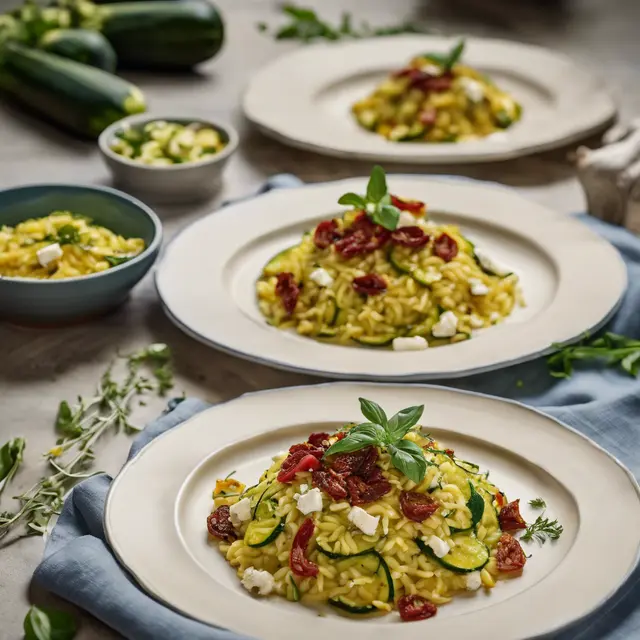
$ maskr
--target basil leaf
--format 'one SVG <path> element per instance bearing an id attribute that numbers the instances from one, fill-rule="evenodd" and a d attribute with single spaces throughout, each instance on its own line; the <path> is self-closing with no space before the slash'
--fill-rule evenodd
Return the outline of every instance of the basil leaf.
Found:
<path id="1" fill-rule="evenodd" d="M 481 521 L 485 507 L 485 502 L 481 495 L 475 490 L 475 488 L 471 482 L 469 482 L 471 493 L 470 499 L 467 501 L 466 505 L 469 509 L 471 513 L 472 523 L 474 527 Z"/>
<path id="2" fill-rule="evenodd" d="M 58 229 L 57 236 L 58 242 L 60 245 L 73 244 L 79 244 L 81 239 L 79 232 L 73 225 L 67 224 L 69 225 L 64 225 Z"/>
<path id="3" fill-rule="evenodd" d="M 25 636 L 25 640 L 72 640 L 75 636 L 77 631 L 76 624 L 73 617 L 69 613 L 47 609 L 41 609 L 33 605 L 27 613 L 23 625 Z"/>
<path id="4" fill-rule="evenodd" d="M 387 417 L 384 411 L 377 403 L 363 398 L 359 398 L 362 413 L 369 421 L 386 427 L 387 423 Z"/>
<path id="5" fill-rule="evenodd" d="M 465 40 L 460 40 L 452 49 L 449 53 L 447 61 L 445 66 L 445 70 L 448 71 L 452 69 L 455 64 L 459 61 L 461 57 L 465 47 Z"/>
<path id="6" fill-rule="evenodd" d="M 426 472 L 427 464 L 423 451 L 417 444 L 408 440 L 401 440 L 394 445 L 388 445 L 387 450 L 390 455 L 392 464 L 397 469 L 411 480 L 417 484 L 423 480 Z"/>
<path id="7" fill-rule="evenodd" d="M 347 453 L 362 449 L 370 445 L 375 445 L 379 443 L 376 437 L 370 433 L 364 432 L 360 432 L 353 433 L 349 432 L 347 436 L 341 440 L 335 443 L 325 452 L 324 457 L 330 456 L 340 453 Z"/>
<path id="8" fill-rule="evenodd" d="M 351 205 L 357 208 L 365 209 L 366 203 L 365 199 L 361 196 L 357 194 L 351 192 L 343 195 L 338 201 L 339 204 L 346 205 Z"/>
<path id="9" fill-rule="evenodd" d="M 73 413 L 69 405 L 66 401 L 61 401 L 59 405 L 54 427 L 61 433 L 67 436 L 72 437 L 78 436 L 82 432 L 82 428 L 75 424 Z"/>
<path id="10" fill-rule="evenodd" d="M 350 430 L 348 434 L 363 433 L 375 438 L 376 442 L 381 445 L 387 442 L 387 433 L 384 428 L 379 423 L 364 423 L 357 425 Z"/>
<path id="11" fill-rule="evenodd" d="M 305 20 L 314 21 L 318 20 L 317 15 L 313 10 L 307 8 L 299 7 L 292 5 L 284 5 L 282 8 L 283 13 L 288 15 L 299 20 Z"/>
<path id="12" fill-rule="evenodd" d="M 390 439 L 394 442 L 402 439 L 411 428 L 416 425 L 423 413 L 424 409 L 424 405 L 419 405 L 406 408 L 397 413 L 389 419 L 387 429 Z"/>
<path id="13" fill-rule="evenodd" d="M 400 210 L 391 205 L 379 205 L 371 216 L 373 221 L 391 231 L 396 230 L 400 215 Z"/>
<path id="14" fill-rule="evenodd" d="M 18 437 L 10 440 L 4 444 L 0 450 L 0 482 L 14 475 L 22 461 L 24 448 L 27 442 L 22 438 Z"/>
<path id="15" fill-rule="evenodd" d="M 379 203 L 387 193 L 387 188 L 385 172 L 379 165 L 375 165 L 372 170 L 367 187 L 367 199 L 375 203 Z"/>
<path id="16" fill-rule="evenodd" d="M 117 266 L 126 262 L 132 259 L 132 256 L 105 256 L 105 260 L 113 267 Z"/>

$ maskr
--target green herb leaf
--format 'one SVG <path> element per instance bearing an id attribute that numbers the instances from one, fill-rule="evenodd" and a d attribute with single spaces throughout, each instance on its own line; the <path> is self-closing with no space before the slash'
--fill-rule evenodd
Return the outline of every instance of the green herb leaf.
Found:
<path id="1" fill-rule="evenodd" d="M 69 437 L 76 437 L 82 433 L 82 427 L 77 424 L 72 411 L 67 401 L 61 401 L 59 405 L 57 415 L 56 414 L 55 426 L 56 430 Z"/>
<path id="2" fill-rule="evenodd" d="M 387 417 L 384 411 L 377 403 L 363 398 L 359 398 L 360 405 L 362 414 L 371 422 L 386 427 L 387 423 Z"/>
<path id="3" fill-rule="evenodd" d="M 336 442 L 325 452 L 324 457 L 326 457 L 341 453 L 348 453 L 362 449 L 370 445 L 376 445 L 380 444 L 375 435 L 367 431 L 361 432 L 356 431 L 355 434 L 351 429 L 343 439 Z"/>
<path id="4" fill-rule="evenodd" d="M 534 523 L 529 525 L 520 539 L 524 541 L 530 541 L 535 539 L 540 544 L 544 544 L 546 539 L 557 540 L 563 532 L 563 527 L 558 523 L 557 519 L 552 521 L 546 518 L 542 515 L 538 517 Z"/>
<path id="5" fill-rule="evenodd" d="M 533 508 L 538 509 L 545 509 L 546 507 L 546 502 L 541 498 L 536 498 L 531 500 L 530 500 L 528 504 Z"/>
<path id="6" fill-rule="evenodd" d="M 340 197 L 337 203 L 344 205 L 350 205 L 354 207 L 359 209 L 363 209 L 366 207 L 366 203 L 365 199 L 361 196 L 357 194 L 349 192 Z"/>
<path id="7" fill-rule="evenodd" d="M 393 205 L 383 204 L 376 208 L 371 217 L 372 221 L 391 231 L 396 230 L 400 215 L 400 210 Z"/>
<path id="8" fill-rule="evenodd" d="M 426 58 L 442 67 L 443 73 L 451 71 L 453 67 L 460 59 L 465 47 L 465 40 L 463 39 L 455 44 L 450 50 L 450 51 L 444 54 L 431 52 L 422 54 L 422 57 Z"/>
<path id="9" fill-rule="evenodd" d="M 375 423 L 363 423 L 357 425 L 350 430 L 349 434 L 358 433 L 363 433 L 368 435 L 375 439 L 378 444 L 381 445 L 385 444 L 387 440 L 387 433 L 382 425 Z"/>
<path id="10" fill-rule="evenodd" d="M 376 203 L 380 202 L 387 193 L 387 186 L 385 173 L 381 166 L 375 165 L 372 169 L 367 187 L 367 200 Z"/>
<path id="11" fill-rule="evenodd" d="M 13 478 L 17 472 L 22 462 L 24 449 L 26 445 L 26 439 L 19 437 L 10 440 L 3 445 L 0 449 L 0 496 L 4 489 Z"/>
<path id="12" fill-rule="evenodd" d="M 390 445 L 386 448 L 390 455 L 392 464 L 411 480 L 417 484 L 423 480 L 426 472 L 427 464 L 423 450 L 415 443 L 408 440 L 401 440 L 394 445 Z"/>
<path id="13" fill-rule="evenodd" d="M 110 265 L 110 266 L 114 267 L 127 262 L 131 260 L 133 256 L 105 256 L 104 258 Z"/>
<path id="14" fill-rule="evenodd" d="M 33 605 L 27 613 L 23 625 L 25 636 L 25 640 L 72 640 L 75 636 L 77 631 L 76 624 L 73 617 L 69 613 L 58 611 L 51 609 L 41 609 Z"/>
<path id="15" fill-rule="evenodd" d="M 472 523 L 474 527 L 480 522 L 484 513 L 485 506 L 485 502 L 481 495 L 476 490 L 472 483 L 470 481 L 469 485 L 471 492 L 470 499 L 468 500 L 467 505 L 471 513 Z"/>
<path id="16" fill-rule="evenodd" d="M 292 586 L 293 601 L 297 603 L 300 599 L 300 592 L 298 586 L 295 581 L 295 580 L 291 574 L 289 574 L 289 579 Z"/>
<path id="17" fill-rule="evenodd" d="M 287 14 L 296 19 L 299 20 L 316 21 L 318 18 L 315 11 L 309 8 L 299 7 L 295 5 L 289 4 L 285 4 L 282 8 L 283 13 Z"/>
<path id="18" fill-rule="evenodd" d="M 57 236 L 58 242 L 60 245 L 73 244 L 79 244 L 81 240 L 79 232 L 73 225 L 69 224 L 64 225 L 58 229 Z"/>
<path id="19" fill-rule="evenodd" d="M 397 413 L 389 419 L 387 429 L 389 436 L 392 441 L 400 440 L 415 426 L 422 415 L 424 410 L 424 405 L 412 406 L 404 409 Z"/>

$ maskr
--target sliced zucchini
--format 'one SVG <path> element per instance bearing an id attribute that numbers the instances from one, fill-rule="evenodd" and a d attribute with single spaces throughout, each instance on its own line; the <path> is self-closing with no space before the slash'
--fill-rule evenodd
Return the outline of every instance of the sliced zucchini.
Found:
<path id="1" fill-rule="evenodd" d="M 347 318 L 349 313 L 345 310 L 338 308 L 337 311 L 336 316 L 333 323 L 333 326 L 340 326 L 346 323 Z"/>
<path id="2" fill-rule="evenodd" d="M 333 551 L 323 543 L 317 541 L 317 547 L 320 552 L 331 559 L 340 560 L 357 557 L 370 554 L 375 552 L 374 548 L 370 546 L 363 546 L 362 550 L 361 550 L 354 554 L 346 554 L 338 553 Z M 368 545 L 371 543 L 365 543 Z"/>
<path id="3" fill-rule="evenodd" d="M 423 137 L 427 129 L 427 127 L 418 122 L 416 122 L 410 126 L 404 135 L 396 139 L 397 141 L 404 142 L 412 141 Z"/>
<path id="4" fill-rule="evenodd" d="M 283 250 L 271 258 L 263 270 L 263 275 L 268 277 L 277 275 L 286 270 L 284 266 L 284 262 L 290 251 L 297 248 L 298 244 Z"/>
<path id="5" fill-rule="evenodd" d="M 330 605 L 345 612 L 356 615 L 371 614 L 380 611 L 373 605 L 368 605 L 360 606 L 350 603 L 345 597 L 340 596 L 336 598 L 330 598 L 328 601 Z"/>
<path id="6" fill-rule="evenodd" d="M 290 573 L 289 575 L 289 579 L 292 587 L 293 601 L 295 602 L 299 602 L 301 598 L 300 592 L 298 586 L 293 577 Z"/>
<path id="7" fill-rule="evenodd" d="M 430 272 L 417 268 L 411 272 L 412 278 L 417 282 L 422 285 L 426 287 L 430 287 L 433 283 L 438 281 L 442 279 L 442 276 L 437 272 Z"/>
<path id="8" fill-rule="evenodd" d="M 390 345 L 394 339 L 399 336 L 396 334 L 386 334 L 378 336 L 364 336 L 351 338 L 356 342 L 360 344 L 365 346 L 382 347 Z"/>
<path id="9" fill-rule="evenodd" d="M 393 246 L 389 252 L 389 260 L 392 266 L 400 273 L 411 274 L 415 267 L 412 263 L 408 261 L 407 257 L 403 255 L 402 249 L 398 246 Z"/>
<path id="10" fill-rule="evenodd" d="M 244 538 L 244 542 L 249 546 L 255 548 L 262 547 L 274 541 L 284 529 L 286 519 L 276 515 L 277 501 L 263 500 L 256 509 L 254 518 L 247 527 Z"/>
<path id="11" fill-rule="evenodd" d="M 508 114 L 506 110 L 502 109 L 495 114 L 495 119 L 496 125 L 500 128 L 505 129 L 512 125 L 514 121 L 512 117 Z"/>
<path id="12" fill-rule="evenodd" d="M 318 337 L 327 338 L 335 337 L 336 336 L 338 332 L 338 328 L 334 327 L 327 327 L 325 326 L 320 329 L 318 333 Z"/>
<path id="13" fill-rule="evenodd" d="M 454 464 L 468 473 L 475 475 L 479 475 L 479 467 L 477 464 L 466 461 L 458 458 L 453 459 Z"/>
<path id="14" fill-rule="evenodd" d="M 340 310 L 335 299 L 329 298 L 327 301 L 327 308 L 324 320 L 327 325 L 333 326 L 337 320 Z"/>
<path id="15" fill-rule="evenodd" d="M 430 547 L 420 537 L 414 540 L 421 551 L 444 567 L 456 573 L 468 573 L 480 570 L 489 562 L 490 556 L 488 548 L 474 536 L 466 534 L 461 536 L 460 534 L 453 537 L 456 545 L 448 554 L 441 558 L 435 555 Z"/>
<path id="16" fill-rule="evenodd" d="M 372 109 L 368 109 L 361 111 L 357 114 L 357 118 L 360 125 L 367 129 L 372 130 L 375 128 L 378 119 L 378 115 L 376 111 Z"/>

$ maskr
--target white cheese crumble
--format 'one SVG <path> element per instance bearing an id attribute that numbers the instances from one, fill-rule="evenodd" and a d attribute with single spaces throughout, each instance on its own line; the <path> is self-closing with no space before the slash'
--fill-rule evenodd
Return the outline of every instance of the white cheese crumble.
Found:
<path id="1" fill-rule="evenodd" d="M 458 320 L 457 316 L 451 311 L 445 311 L 440 317 L 437 323 L 432 328 L 432 335 L 437 338 L 446 338 L 454 336 L 457 332 Z"/>
<path id="2" fill-rule="evenodd" d="M 58 242 L 43 247 L 36 252 L 37 259 L 39 263 L 42 267 L 47 267 L 51 263 L 57 260 L 63 256 L 63 252 Z"/>
<path id="3" fill-rule="evenodd" d="M 450 552 L 450 548 L 447 542 L 436 536 L 432 535 L 426 542 L 428 546 L 432 549 L 434 553 L 438 558 L 442 558 Z"/>
<path id="4" fill-rule="evenodd" d="M 502 316 L 498 312 L 494 311 L 490 313 L 490 322 L 495 323 L 496 323 L 501 320 Z"/>
<path id="5" fill-rule="evenodd" d="M 430 75 L 435 76 L 440 76 L 442 73 L 442 68 L 436 65 L 428 64 L 422 67 L 421 66 L 421 71 Z"/>
<path id="6" fill-rule="evenodd" d="M 442 280 L 442 274 L 439 272 L 432 271 L 428 271 L 424 273 L 422 278 L 426 284 L 431 284 Z"/>
<path id="7" fill-rule="evenodd" d="M 481 575 L 480 571 L 476 571 L 466 574 L 465 579 L 465 585 L 467 590 L 474 591 L 478 590 L 482 585 Z"/>
<path id="8" fill-rule="evenodd" d="M 256 589 L 260 595 L 268 595 L 274 589 L 275 583 L 273 575 L 267 571 L 262 570 L 258 570 L 252 567 L 248 567 L 244 573 L 241 581 L 243 586 L 250 592 L 254 589 Z"/>
<path id="9" fill-rule="evenodd" d="M 318 268 L 313 271 L 309 276 L 310 279 L 321 287 L 329 287 L 333 284 L 334 280 L 332 276 L 323 268 Z"/>
<path id="10" fill-rule="evenodd" d="M 401 211 L 396 228 L 399 229 L 404 227 L 408 227 L 417 226 L 417 220 L 415 216 L 410 213 L 406 211 Z"/>
<path id="11" fill-rule="evenodd" d="M 304 515 L 314 512 L 321 512 L 323 507 L 322 496 L 319 488 L 315 488 L 302 495 L 297 494 L 297 509 Z"/>
<path id="12" fill-rule="evenodd" d="M 484 99 L 485 95 L 484 89 L 481 83 L 471 78 L 465 77 L 461 77 L 459 80 L 465 93 L 469 100 L 475 103 L 479 103 Z"/>
<path id="13" fill-rule="evenodd" d="M 420 336 L 414 336 L 412 337 L 400 337 L 393 339 L 392 346 L 394 351 L 418 351 L 428 349 L 428 343 L 424 337 Z"/>
<path id="14" fill-rule="evenodd" d="M 380 516 L 372 516 L 363 509 L 355 505 L 350 511 L 348 515 L 348 520 L 364 533 L 366 535 L 374 535 L 376 531 L 380 518 Z"/>
<path id="15" fill-rule="evenodd" d="M 493 258 L 481 248 L 475 247 L 475 254 L 481 265 L 484 269 L 493 273 L 499 276 L 505 276 L 512 272 L 511 269 L 499 261 Z"/>
<path id="16" fill-rule="evenodd" d="M 481 296 L 485 295 L 489 293 L 489 289 L 486 284 L 477 278 L 469 278 L 468 283 L 470 287 L 470 291 L 471 295 L 476 296 Z"/>
<path id="17" fill-rule="evenodd" d="M 230 519 L 233 526 L 238 527 L 243 522 L 251 519 L 251 506 L 249 498 L 244 498 L 235 504 L 230 506 Z"/>

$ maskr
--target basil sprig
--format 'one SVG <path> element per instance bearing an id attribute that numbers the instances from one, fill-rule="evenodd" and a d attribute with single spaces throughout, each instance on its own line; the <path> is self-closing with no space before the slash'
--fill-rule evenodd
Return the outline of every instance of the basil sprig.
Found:
<path id="1" fill-rule="evenodd" d="M 449 72 L 460 59 L 463 53 L 465 46 L 465 40 L 463 39 L 455 44 L 447 53 L 422 53 L 422 57 L 429 59 L 442 67 L 443 73 Z"/>
<path id="2" fill-rule="evenodd" d="M 16 474 L 23 460 L 23 454 L 26 443 L 25 439 L 20 437 L 16 437 L 5 443 L 0 449 L 0 497 L 5 488 Z"/>
<path id="3" fill-rule="evenodd" d="M 356 451 L 372 445 L 385 449 L 389 453 L 393 466 L 415 483 L 420 483 L 424 478 L 426 472 L 427 464 L 423 450 L 414 442 L 402 438 L 415 426 L 422 415 L 425 405 L 407 407 L 389 418 L 381 407 L 374 402 L 363 398 L 359 398 L 362 413 L 369 422 L 358 424 L 348 431 L 346 436 L 332 445 L 326 452 L 325 456 Z"/>
<path id="4" fill-rule="evenodd" d="M 75 637 L 77 630 L 75 621 L 71 614 L 64 612 L 51 609 L 41 609 L 33 605 L 27 613 L 23 625 L 25 636 L 25 640 L 71 640 Z"/>
<path id="5" fill-rule="evenodd" d="M 400 215 L 400 210 L 391 204 L 391 197 L 388 191 L 385 172 L 380 166 L 376 165 L 372 169 L 365 196 L 350 192 L 343 195 L 338 201 L 339 204 L 350 205 L 358 209 L 364 210 L 373 222 L 391 231 L 396 230 Z"/>

